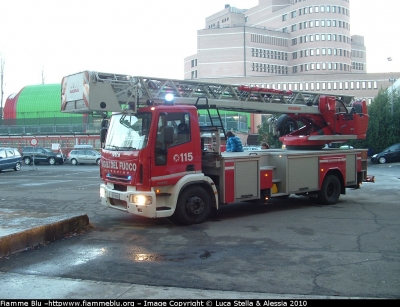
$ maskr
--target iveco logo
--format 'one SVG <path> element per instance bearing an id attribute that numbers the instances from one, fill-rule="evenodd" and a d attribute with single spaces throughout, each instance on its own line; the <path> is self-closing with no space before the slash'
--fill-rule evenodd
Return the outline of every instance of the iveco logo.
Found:
<path id="1" fill-rule="evenodd" d="M 120 153 L 116 152 L 113 152 L 112 155 L 114 157 L 120 157 Z"/>

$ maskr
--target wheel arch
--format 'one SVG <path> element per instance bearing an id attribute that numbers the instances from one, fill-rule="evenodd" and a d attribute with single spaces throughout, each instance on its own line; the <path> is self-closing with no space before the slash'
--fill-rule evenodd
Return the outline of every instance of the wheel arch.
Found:
<path id="1" fill-rule="evenodd" d="M 180 196 L 187 188 L 195 186 L 197 187 L 201 187 L 209 194 L 211 202 L 211 207 L 214 208 L 218 209 L 218 205 L 217 196 L 218 196 L 217 192 L 215 188 L 215 185 L 207 180 L 198 180 L 194 181 L 186 182 L 186 183 L 182 185 L 177 196 L 177 200 L 178 200 Z M 209 177 L 204 177 L 207 178 Z"/>
<path id="2" fill-rule="evenodd" d="M 319 189 L 320 188 L 321 190 L 324 181 L 327 176 L 330 175 L 334 175 L 339 179 L 341 187 L 341 194 L 345 194 L 346 190 L 344 183 L 344 180 L 342 172 L 337 168 L 333 168 L 335 169 L 331 169 L 326 172 L 323 178 L 321 178 L 320 185 Z"/>

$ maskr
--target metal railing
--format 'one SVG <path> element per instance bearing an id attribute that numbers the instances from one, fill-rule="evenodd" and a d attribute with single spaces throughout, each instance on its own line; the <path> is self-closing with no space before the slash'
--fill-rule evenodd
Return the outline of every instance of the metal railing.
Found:
<path id="1" fill-rule="evenodd" d="M 73 124 L 67 125 L 63 124 L 57 125 L 59 124 L 49 125 L 0 125 L 0 135 L 36 135 L 59 134 L 74 134 L 78 133 L 91 134 L 99 134 L 101 129 L 100 124 Z"/>

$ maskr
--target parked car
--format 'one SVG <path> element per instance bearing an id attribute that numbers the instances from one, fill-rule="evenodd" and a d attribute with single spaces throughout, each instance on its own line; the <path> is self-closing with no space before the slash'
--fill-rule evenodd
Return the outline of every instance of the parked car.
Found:
<path id="1" fill-rule="evenodd" d="M 0 172 L 3 170 L 13 169 L 17 171 L 21 170 L 22 159 L 21 155 L 17 149 L 13 148 L 4 147 L 0 147 Z"/>
<path id="2" fill-rule="evenodd" d="M 101 157 L 101 153 L 95 150 L 89 149 L 73 149 L 67 156 L 67 162 L 71 163 L 72 165 L 83 164 L 100 164 Z"/>
<path id="3" fill-rule="evenodd" d="M 50 148 L 36 147 L 26 147 L 22 150 L 21 154 L 22 153 L 23 160 L 26 165 L 30 165 L 34 161 L 35 164 L 44 163 L 49 163 L 50 165 L 59 164 L 63 164 L 65 161 L 65 155 L 60 152 L 54 153 Z"/>
<path id="4" fill-rule="evenodd" d="M 400 142 L 396 144 L 392 145 L 387 148 L 381 152 L 373 155 L 371 157 L 371 162 L 374 163 L 378 163 L 383 164 L 387 162 L 400 162 Z"/>

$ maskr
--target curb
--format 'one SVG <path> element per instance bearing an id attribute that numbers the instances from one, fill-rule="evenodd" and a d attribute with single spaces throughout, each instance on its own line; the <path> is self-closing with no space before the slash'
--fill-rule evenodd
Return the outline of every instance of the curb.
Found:
<path id="1" fill-rule="evenodd" d="M 89 219 L 86 214 L 66 219 L 53 223 L 36 227 L 26 230 L 8 235 L 0 238 L 0 257 L 7 256 L 22 251 L 26 249 L 35 247 L 41 244 L 45 244 L 47 242 L 56 240 L 62 238 L 64 234 L 82 229 L 89 225 Z"/>

